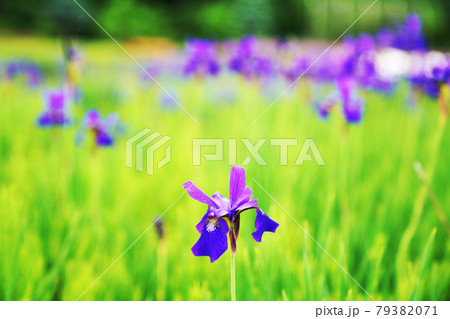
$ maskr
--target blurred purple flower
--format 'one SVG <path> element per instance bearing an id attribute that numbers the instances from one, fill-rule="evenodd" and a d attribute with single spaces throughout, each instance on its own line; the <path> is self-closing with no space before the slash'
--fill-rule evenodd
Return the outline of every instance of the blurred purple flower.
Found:
<path id="1" fill-rule="evenodd" d="M 185 45 L 186 47 L 186 52 L 188 56 L 186 63 L 184 66 L 184 74 L 188 75 L 193 74 L 202 76 L 211 75 L 215 76 L 219 73 L 220 69 L 220 65 L 218 61 L 218 57 L 217 46 L 214 42 L 208 40 L 198 39 L 188 41 Z"/>
<path id="2" fill-rule="evenodd" d="M 348 36 L 343 39 L 343 44 L 346 50 L 350 51 L 351 52 L 356 55 L 360 55 L 365 52 L 369 51 L 373 51 L 375 48 L 375 42 L 374 38 L 370 35 L 365 33 L 361 33 L 358 37 L 354 37 Z"/>
<path id="3" fill-rule="evenodd" d="M 440 84 L 450 84 L 450 62 L 447 62 L 447 64 L 434 67 L 432 70 L 432 77 L 434 81 Z"/>
<path id="4" fill-rule="evenodd" d="M 440 92 L 439 83 L 431 76 L 426 75 L 428 74 L 423 73 L 419 73 L 409 77 L 409 80 L 413 88 L 413 89 L 417 89 L 421 91 L 430 97 L 434 99 L 438 99 Z"/>
<path id="5" fill-rule="evenodd" d="M 381 28 L 376 35 L 376 41 L 378 46 L 382 48 L 387 47 L 392 47 L 394 46 L 395 36 L 394 32 L 388 28 Z"/>
<path id="6" fill-rule="evenodd" d="M 336 53 L 330 49 L 330 54 L 324 55 L 317 64 L 308 71 L 313 79 L 317 82 L 330 82 L 334 81 L 340 77 L 343 71 L 344 65 L 348 56 L 343 54 Z"/>
<path id="7" fill-rule="evenodd" d="M 355 97 L 350 100 L 343 103 L 343 111 L 344 117 L 347 123 L 357 123 L 361 122 L 364 105 L 364 100 L 360 97 Z"/>
<path id="8" fill-rule="evenodd" d="M 360 122 L 362 118 L 364 107 L 364 101 L 361 97 L 356 95 L 356 82 L 350 77 L 343 77 L 337 81 L 337 87 L 340 95 L 340 99 L 342 104 L 342 108 L 344 117 L 347 123 L 352 124 Z"/>
<path id="9" fill-rule="evenodd" d="M 424 35 L 422 33 L 422 23 L 420 17 L 414 13 L 410 13 L 405 19 L 405 23 L 398 27 L 396 36 L 394 40 L 394 47 L 400 49 L 408 51 L 418 50 L 422 50 L 426 49 L 426 43 Z"/>
<path id="10" fill-rule="evenodd" d="M 27 84 L 31 87 L 35 87 L 42 83 L 43 79 L 42 78 L 42 74 L 41 70 L 38 65 L 31 62 L 20 60 L 22 61 L 13 61 L 6 65 L 6 77 L 11 80 L 21 75 L 25 76 Z"/>
<path id="11" fill-rule="evenodd" d="M 259 77 L 270 75 L 274 72 L 274 67 L 272 61 L 268 57 L 264 57 L 258 54 L 257 39 L 256 37 L 245 37 L 238 43 L 234 50 L 235 51 L 230 60 L 228 64 L 229 69 L 233 72 L 242 74 L 245 77 L 249 79 L 254 77 L 258 78 Z"/>
<path id="12" fill-rule="evenodd" d="M 422 32 L 422 23 L 418 14 L 411 13 L 406 16 L 404 23 L 398 25 L 392 29 L 384 28 L 380 29 L 376 36 L 377 42 L 380 47 L 393 47 L 398 49 L 407 51 L 424 50 L 427 48 L 426 41 L 424 36 Z"/>
<path id="13" fill-rule="evenodd" d="M 372 77 L 370 84 L 368 88 L 376 92 L 382 93 L 388 95 L 393 93 L 396 87 L 396 82 L 391 81 L 382 79 L 378 77 L 374 77 L 373 79 Z"/>
<path id="14" fill-rule="evenodd" d="M 112 113 L 103 118 L 102 118 L 100 113 L 96 110 L 88 110 L 85 115 L 83 125 L 84 131 L 89 131 L 93 133 L 95 144 L 100 147 L 105 146 L 112 146 L 114 143 L 115 135 L 120 134 L 123 129 L 123 127 L 120 123 L 119 117 L 116 113 Z M 79 136 L 80 140 L 83 136 Z"/>
<path id="15" fill-rule="evenodd" d="M 342 65 L 341 77 L 353 76 L 362 86 L 367 87 L 369 86 L 376 74 L 375 65 L 375 57 L 374 53 L 375 47 L 375 41 L 372 36 L 365 34 L 361 34 L 358 38 L 346 37 L 343 42 L 343 46 L 348 56 L 347 57 Z"/>
<path id="16" fill-rule="evenodd" d="M 311 64 L 308 57 L 299 57 L 301 58 L 297 58 L 293 64 L 283 71 L 283 74 L 287 80 L 291 83 L 293 82 L 305 72 Z"/>
<path id="17" fill-rule="evenodd" d="M 159 238 L 162 239 L 164 238 L 164 232 L 163 223 L 161 219 L 159 218 L 155 221 L 156 231 L 157 233 Z"/>
<path id="18" fill-rule="evenodd" d="M 44 96 L 46 107 L 44 113 L 39 116 L 38 120 L 38 124 L 43 127 L 54 126 L 62 126 L 69 123 L 70 121 L 67 115 L 66 111 L 67 97 L 63 89 L 52 91 L 48 91 Z"/>
<path id="19" fill-rule="evenodd" d="M 334 106 L 339 101 L 339 97 L 335 94 L 331 94 L 323 101 L 314 101 L 313 104 L 318 114 L 321 119 L 327 119 L 329 115 L 330 112 Z"/>

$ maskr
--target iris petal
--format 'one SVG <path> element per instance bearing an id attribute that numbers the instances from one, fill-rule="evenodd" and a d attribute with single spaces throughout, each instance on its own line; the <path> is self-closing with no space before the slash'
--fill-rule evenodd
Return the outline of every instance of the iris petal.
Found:
<path id="1" fill-rule="evenodd" d="M 241 193 L 240 197 L 236 200 L 235 201 L 232 206 L 232 209 L 235 209 L 239 206 L 250 200 L 250 196 L 251 197 L 253 193 L 252 191 L 249 187 L 245 187 L 244 191 Z"/>
<path id="2" fill-rule="evenodd" d="M 246 202 L 244 202 L 235 208 L 235 211 L 239 211 L 238 212 L 250 209 L 257 208 L 258 208 L 258 200 L 256 199 L 251 199 Z"/>
<path id="3" fill-rule="evenodd" d="M 211 211 L 213 212 L 215 217 L 222 217 L 226 215 L 229 215 L 230 212 L 229 211 L 225 209 L 219 208 L 220 209 L 215 209 Z"/>
<path id="4" fill-rule="evenodd" d="M 241 195 L 244 191 L 246 183 L 245 173 L 245 169 L 239 166 L 233 166 L 231 170 L 229 188 L 229 195 L 232 205 L 234 204 L 236 200 L 238 200 Z"/>
<path id="5" fill-rule="evenodd" d="M 256 231 L 252 233 L 252 235 L 255 241 L 260 242 L 261 242 L 262 237 L 263 233 L 267 231 L 275 233 L 276 229 L 278 228 L 279 224 L 269 218 L 263 211 L 258 208 L 256 217 L 255 221 L 255 225 Z"/>
<path id="6" fill-rule="evenodd" d="M 224 220 L 220 219 L 213 218 L 206 221 L 203 228 L 200 238 L 192 248 L 193 256 L 209 256 L 212 263 L 218 259 L 228 248 L 228 241 L 227 234 L 229 229 L 227 224 Z"/>
<path id="7" fill-rule="evenodd" d="M 114 141 L 112 137 L 107 133 L 103 131 L 97 131 L 96 138 L 96 144 L 99 146 L 109 146 L 113 145 Z"/>
<path id="8" fill-rule="evenodd" d="M 202 191 L 193 183 L 189 181 L 189 182 L 184 183 L 183 186 L 188 194 L 194 199 L 198 201 L 206 204 L 210 206 L 216 207 L 216 205 L 212 199 Z"/>
<path id="9" fill-rule="evenodd" d="M 216 205 L 216 207 L 227 210 L 230 210 L 231 208 L 230 201 L 218 192 L 217 192 L 212 195 L 212 198 Z"/>

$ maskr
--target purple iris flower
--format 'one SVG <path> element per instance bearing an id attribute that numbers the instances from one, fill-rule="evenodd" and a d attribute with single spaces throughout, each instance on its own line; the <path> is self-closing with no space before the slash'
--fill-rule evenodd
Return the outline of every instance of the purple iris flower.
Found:
<path id="1" fill-rule="evenodd" d="M 337 85 L 340 94 L 340 98 L 342 103 L 342 108 L 344 117 L 347 123 L 351 124 L 355 123 L 359 123 L 361 121 L 364 109 L 364 101 L 361 97 L 356 95 L 356 83 L 351 77 L 345 77 L 338 80 Z"/>
<path id="2" fill-rule="evenodd" d="M 88 110 L 84 118 L 84 128 L 92 132 L 97 146 L 110 146 L 114 144 L 114 134 L 121 130 L 121 124 L 120 126 L 118 115 L 114 113 L 112 113 L 107 116 L 102 118 L 100 113 L 96 110 Z"/>
<path id="3" fill-rule="evenodd" d="M 215 76 L 219 73 L 220 69 L 220 65 L 218 59 L 217 45 L 209 40 L 197 39 L 186 42 L 186 49 L 188 56 L 187 62 L 184 67 L 184 74 L 188 75 L 193 74 L 204 76 L 209 75 Z"/>
<path id="4" fill-rule="evenodd" d="M 190 196 L 194 199 L 209 206 L 206 213 L 196 227 L 201 236 L 191 250 L 195 256 L 209 256 L 211 263 L 217 260 L 228 248 L 228 244 L 227 233 L 230 240 L 230 245 L 233 252 L 236 252 L 236 242 L 238 237 L 240 224 L 240 214 L 245 211 L 251 209 L 256 209 L 255 230 L 252 234 L 254 239 L 259 243 L 264 232 L 275 232 L 279 224 L 270 219 L 258 206 L 258 200 L 253 198 L 253 192 L 246 184 L 245 172 L 244 168 L 237 166 L 232 166 L 229 187 L 229 200 L 217 192 L 210 197 L 203 192 L 191 182 L 184 183 L 183 186 Z"/>
<path id="5" fill-rule="evenodd" d="M 42 78 L 42 74 L 41 70 L 38 65 L 31 62 L 23 61 L 14 61 L 7 64 L 6 69 L 6 77 L 11 80 L 21 75 L 25 76 L 27 84 L 31 87 L 35 87 L 42 83 L 43 79 Z"/>
<path id="6" fill-rule="evenodd" d="M 46 109 L 43 114 L 40 115 L 38 119 L 38 124 L 43 127 L 54 126 L 62 126 L 69 123 L 70 121 L 66 113 L 66 105 L 67 97 L 64 91 L 61 88 L 60 90 L 47 92 L 45 96 Z"/>
<path id="7" fill-rule="evenodd" d="M 358 123 L 361 121 L 363 113 L 364 104 L 364 100 L 360 97 L 356 97 L 352 99 L 343 104 L 343 113 L 347 123 Z"/>
<path id="8" fill-rule="evenodd" d="M 313 104 L 318 114 L 321 119 L 327 119 L 330 113 L 330 112 L 334 106 L 339 101 L 339 97 L 335 94 L 330 94 L 325 101 L 315 101 Z"/>
<path id="9" fill-rule="evenodd" d="M 438 98 L 440 94 L 440 89 L 439 82 L 437 82 L 433 76 L 430 76 L 424 73 L 419 73 L 409 77 L 409 80 L 413 88 L 414 89 L 418 89 L 430 97 L 434 99 Z"/>
<path id="10" fill-rule="evenodd" d="M 345 37 L 343 41 L 344 47 L 346 47 L 346 49 L 351 50 L 351 51 L 355 53 L 353 54 L 360 55 L 365 52 L 369 51 L 373 51 L 375 48 L 375 41 L 374 39 L 371 35 L 365 33 L 361 34 L 356 38 L 354 38 L 350 36 Z"/>
<path id="11" fill-rule="evenodd" d="M 311 63 L 307 57 L 303 57 L 296 59 L 296 61 L 287 69 L 283 72 L 283 74 L 290 83 L 294 82 L 301 75 L 310 67 Z"/>
<path id="12" fill-rule="evenodd" d="M 394 41 L 394 47 L 408 51 L 417 50 L 422 50 L 426 49 L 426 43 L 424 35 L 422 33 L 422 23 L 419 15 L 413 13 L 408 15 L 405 19 L 405 23 L 398 28 L 396 39 Z"/>
<path id="13" fill-rule="evenodd" d="M 345 57 L 340 54 L 332 54 L 334 52 L 330 50 L 331 54 L 323 55 L 323 57 L 309 72 L 316 82 L 328 82 L 333 81 L 340 77 L 342 73 L 343 65 L 346 62 Z"/>
<path id="14" fill-rule="evenodd" d="M 435 81 L 440 84 L 450 84 L 450 62 L 445 65 L 437 66 L 432 69 L 432 76 L 434 80 Z"/>
<path id="15" fill-rule="evenodd" d="M 419 73 L 414 75 L 409 78 L 413 89 L 417 89 L 424 93 L 428 96 L 434 99 L 440 99 L 443 87 L 450 84 L 450 67 L 448 63 L 433 68 L 430 73 L 424 72 Z"/>
<path id="16" fill-rule="evenodd" d="M 395 35 L 393 31 L 388 28 L 381 28 L 376 35 L 376 41 L 379 46 L 383 48 L 388 47 L 393 47 L 395 39 Z"/>
<path id="17" fill-rule="evenodd" d="M 412 13 L 406 16 L 404 24 L 401 24 L 392 30 L 384 28 L 379 31 L 377 35 L 377 41 L 380 46 L 384 47 L 388 46 L 407 51 L 421 50 L 425 50 L 427 47 L 425 38 L 422 32 L 422 23 L 420 17 L 416 13 Z"/>
<path id="18" fill-rule="evenodd" d="M 376 36 L 377 44 L 381 47 L 393 47 L 401 50 L 410 51 L 419 50 L 421 51 L 427 48 L 425 37 L 422 32 L 422 23 L 420 17 L 416 13 L 412 13 L 407 15 L 403 24 L 398 24 L 395 28 L 391 29 L 385 28 L 380 29 Z"/>
<path id="19" fill-rule="evenodd" d="M 274 67 L 272 61 L 268 57 L 264 57 L 256 53 L 258 52 L 257 39 L 254 37 L 245 37 L 238 43 L 234 53 L 228 64 L 229 69 L 233 72 L 241 74 L 247 78 L 260 77 L 272 74 L 274 71 Z"/>
<path id="20" fill-rule="evenodd" d="M 373 52 L 375 49 L 375 41 L 372 36 L 366 34 L 362 34 L 357 38 L 348 37 L 344 39 L 343 46 L 349 54 L 342 66 L 341 75 L 342 77 L 354 76 L 361 85 L 369 88 L 376 74 L 375 65 L 375 56 Z"/>

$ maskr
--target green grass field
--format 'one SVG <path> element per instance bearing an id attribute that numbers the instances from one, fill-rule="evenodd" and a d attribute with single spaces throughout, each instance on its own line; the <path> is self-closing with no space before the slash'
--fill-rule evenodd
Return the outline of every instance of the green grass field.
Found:
<path id="1" fill-rule="evenodd" d="M 212 265 L 207 257 L 194 257 L 190 249 L 199 237 L 195 228 L 206 207 L 185 195 L 171 205 L 183 193 L 182 182 L 199 179 L 196 184 L 209 195 L 217 191 L 227 195 L 230 169 L 225 151 L 225 161 L 203 161 L 201 166 L 192 166 L 192 138 L 226 138 L 248 138 L 255 143 L 260 138 L 313 138 L 327 165 L 306 162 L 301 166 L 293 165 L 301 146 L 291 148 L 288 166 L 279 166 L 279 150 L 267 141 L 260 151 L 268 166 L 259 166 L 253 161 L 246 167 L 248 183 L 268 215 L 280 224 L 276 233 L 265 234 L 260 244 L 252 239 L 254 211 L 244 212 L 236 257 L 237 300 L 371 300 L 369 296 L 325 253 L 302 230 L 257 184 L 263 186 L 300 225 L 312 235 L 375 300 L 450 300 L 450 243 L 424 186 L 413 169 L 414 161 L 421 162 L 440 205 L 448 216 L 450 205 L 450 127 L 441 121 L 437 102 L 424 97 L 413 110 L 406 105 L 406 84 L 402 84 L 393 96 L 387 97 L 377 93 L 365 92 L 366 110 L 362 123 L 346 128 L 339 110 L 335 109 L 328 121 L 321 121 L 306 102 L 307 88 L 302 81 L 252 127 L 251 122 L 276 98 L 263 98 L 256 83 L 247 83 L 233 76 L 204 81 L 160 78 L 162 86 L 176 87 L 181 104 L 200 122 L 198 127 L 182 110 L 167 111 L 159 105 L 160 90 L 150 81 L 143 85 L 137 67 L 112 43 L 81 43 L 86 61 L 81 79 L 84 99 L 71 109 L 73 124 L 66 128 L 42 129 L 36 125 L 36 119 L 43 107 L 41 89 L 29 89 L 19 81 L 0 81 L 0 300 L 75 300 L 168 208 L 163 217 L 165 236 L 159 240 L 154 226 L 84 294 L 81 300 L 230 300 L 229 251 Z M 171 136 L 172 161 L 151 176 L 125 166 L 125 140 L 145 128 Z M 88 140 L 81 146 L 75 146 L 75 138 L 82 115 L 88 108 L 98 108 L 102 113 L 117 112 L 128 128 L 126 136 L 119 138 L 115 146 L 93 152 Z M 58 40 L 29 39 L 10 41 L 4 38 L 0 43 L 0 56 L 3 62 L 15 57 L 29 58 L 42 64 L 47 76 L 45 85 L 56 86 L 63 80 L 57 70 L 62 61 Z M 239 89 L 234 103 L 214 100 L 216 89 L 235 84 Z M 238 164 L 248 155 L 242 143 L 238 142 Z"/>

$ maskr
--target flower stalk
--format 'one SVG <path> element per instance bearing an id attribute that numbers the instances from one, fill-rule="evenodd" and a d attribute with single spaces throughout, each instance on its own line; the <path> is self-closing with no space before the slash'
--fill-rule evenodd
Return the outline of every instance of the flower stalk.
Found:
<path id="1" fill-rule="evenodd" d="M 230 280 L 231 286 L 230 284 L 231 290 L 231 301 L 236 301 L 236 294 L 235 275 L 235 259 L 236 253 L 231 250 L 230 249 L 231 255 L 231 260 L 230 265 L 231 263 L 231 275 Z"/>

